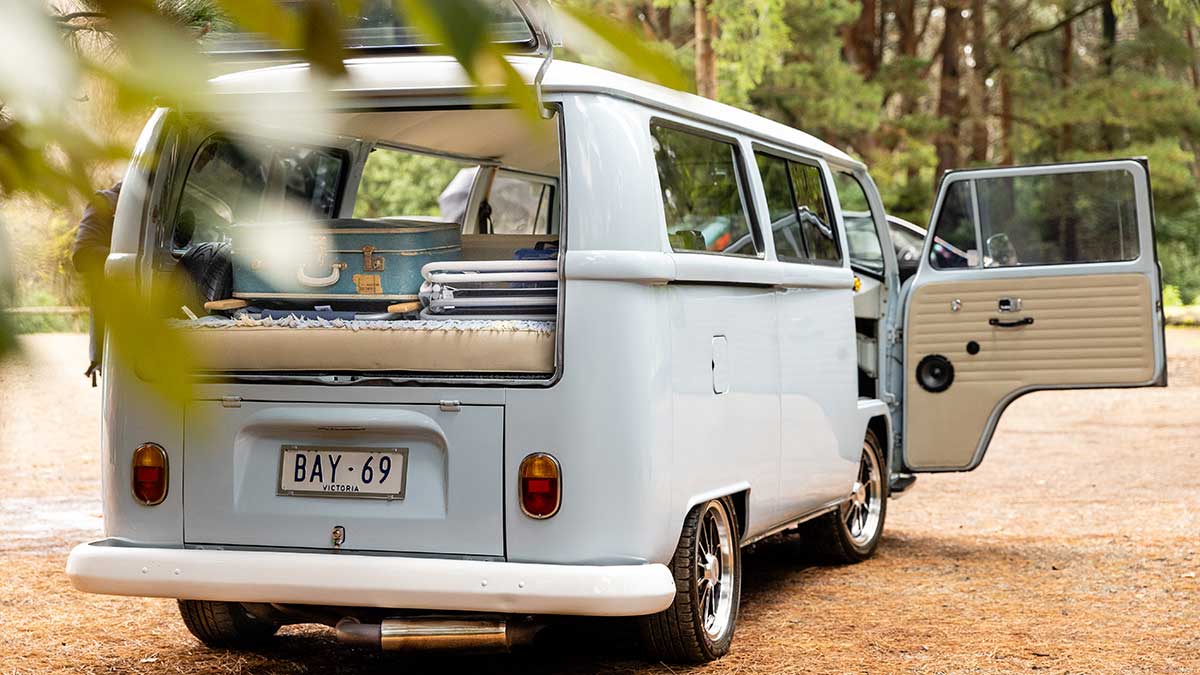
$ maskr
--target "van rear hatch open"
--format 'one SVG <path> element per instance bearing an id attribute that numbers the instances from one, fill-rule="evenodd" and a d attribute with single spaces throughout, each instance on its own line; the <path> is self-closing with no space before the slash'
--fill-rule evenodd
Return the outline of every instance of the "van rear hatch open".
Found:
<path id="1" fill-rule="evenodd" d="M 184 459 L 184 539 L 187 544 L 371 551 L 428 554 L 503 557 L 503 406 L 467 404 L 449 412 L 436 405 L 348 404 L 242 401 L 239 407 L 225 407 L 221 401 L 194 401 L 186 412 Z"/>

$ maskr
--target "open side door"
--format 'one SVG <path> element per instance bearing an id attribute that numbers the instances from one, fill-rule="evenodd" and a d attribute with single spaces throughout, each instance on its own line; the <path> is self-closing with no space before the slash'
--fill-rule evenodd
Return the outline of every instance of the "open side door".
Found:
<path id="1" fill-rule="evenodd" d="M 951 172 L 942 181 L 920 265 L 905 306 L 904 465 L 915 472 L 972 470 L 980 464 L 1002 412 L 1018 396 L 1041 389 L 1166 386 L 1160 271 L 1155 250 L 1149 167 L 1141 160 L 1110 161 Z"/>

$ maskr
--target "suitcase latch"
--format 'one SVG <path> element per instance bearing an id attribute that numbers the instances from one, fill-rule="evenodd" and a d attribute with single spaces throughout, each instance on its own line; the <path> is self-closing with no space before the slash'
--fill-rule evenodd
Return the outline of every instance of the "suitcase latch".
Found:
<path id="1" fill-rule="evenodd" d="M 385 267 L 385 258 L 374 255 L 376 249 L 372 246 L 362 246 L 363 262 L 363 270 L 367 272 L 373 272 L 384 271 Z"/>

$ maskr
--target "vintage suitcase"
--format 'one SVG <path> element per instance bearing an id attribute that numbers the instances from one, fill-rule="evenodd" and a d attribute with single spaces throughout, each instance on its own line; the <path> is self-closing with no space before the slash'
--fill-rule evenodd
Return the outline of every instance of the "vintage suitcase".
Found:
<path id="1" fill-rule="evenodd" d="M 458 260 L 461 256 L 460 225 L 453 223 L 384 218 L 380 219 L 337 219 L 303 223 L 280 223 L 235 226 L 233 230 L 233 297 L 250 300 L 301 303 L 316 301 L 326 304 L 342 301 L 391 303 L 417 299 L 422 280 L 421 267 L 427 263 Z"/>

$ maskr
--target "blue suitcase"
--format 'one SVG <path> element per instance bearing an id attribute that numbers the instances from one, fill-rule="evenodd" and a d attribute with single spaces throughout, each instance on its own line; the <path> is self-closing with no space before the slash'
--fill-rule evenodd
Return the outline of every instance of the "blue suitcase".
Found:
<path id="1" fill-rule="evenodd" d="M 297 224 L 277 223 L 234 226 L 232 234 L 233 297 L 251 300 L 296 303 L 316 301 L 326 304 L 340 300 L 357 302 L 372 301 L 387 303 L 416 300 L 422 282 L 421 267 L 430 262 L 459 260 L 461 256 L 461 237 L 459 224 L 387 218 L 375 219 L 337 219 Z"/>

